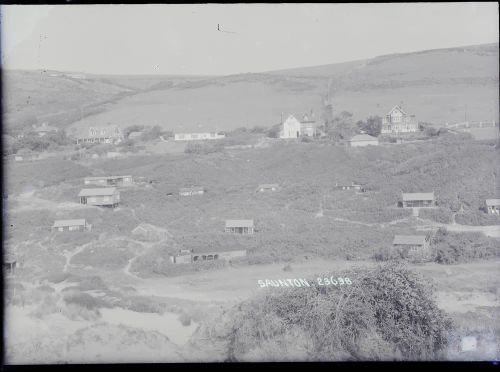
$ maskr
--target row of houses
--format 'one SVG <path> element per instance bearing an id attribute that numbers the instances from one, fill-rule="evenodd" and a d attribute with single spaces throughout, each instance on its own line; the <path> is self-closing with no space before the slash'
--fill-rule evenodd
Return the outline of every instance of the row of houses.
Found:
<path id="1" fill-rule="evenodd" d="M 418 124 L 415 119 L 415 115 L 409 114 L 402 109 L 400 105 L 395 105 L 382 119 L 382 123 L 381 134 L 394 135 L 409 133 L 413 133 L 418 131 Z M 312 109 L 310 114 L 304 114 L 300 121 L 293 115 L 289 115 L 287 119 L 281 122 L 280 138 L 285 139 L 297 138 L 303 136 L 314 137 L 319 133 Z M 378 145 L 378 138 L 367 135 L 354 136 L 350 141 L 351 146 L 357 146 Z"/>

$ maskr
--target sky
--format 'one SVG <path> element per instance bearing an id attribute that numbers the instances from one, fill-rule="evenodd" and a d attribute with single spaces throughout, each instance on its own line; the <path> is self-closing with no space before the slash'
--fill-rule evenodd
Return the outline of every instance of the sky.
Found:
<path id="1" fill-rule="evenodd" d="M 176 5 L 172 4 L 114 5 L 8 5 L 0 7 L 1 37 L 1 65 L 7 69 L 42 69 L 107 74 L 223 75 L 284 69 L 329 64 L 371 58 L 379 55 L 498 42 L 498 3 L 432 3 L 394 4 L 208 4 Z"/>

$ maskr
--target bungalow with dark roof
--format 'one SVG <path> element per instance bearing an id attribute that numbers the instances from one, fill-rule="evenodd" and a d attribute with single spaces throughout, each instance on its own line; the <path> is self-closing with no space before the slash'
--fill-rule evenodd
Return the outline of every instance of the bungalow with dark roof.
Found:
<path id="1" fill-rule="evenodd" d="M 80 203 L 87 205 L 100 206 L 115 207 L 119 205 L 120 199 L 120 193 L 114 186 L 109 188 L 100 188 L 82 189 L 78 195 L 80 198 Z"/>
<path id="2" fill-rule="evenodd" d="M 490 214 L 493 214 L 500 215 L 500 199 L 486 199 L 487 212 Z"/>
<path id="3" fill-rule="evenodd" d="M 131 175 L 127 175 L 125 176 L 103 176 L 89 177 L 85 177 L 84 180 L 85 185 L 111 186 L 129 186 L 133 184 L 133 179 Z"/>
<path id="4" fill-rule="evenodd" d="M 427 259 L 431 256 L 430 244 L 430 240 L 428 236 L 424 235 L 394 235 L 393 246 L 395 248 L 404 249 L 407 253 L 409 258 L 417 259 Z"/>
<path id="5" fill-rule="evenodd" d="M 225 233 L 246 234 L 253 234 L 254 232 L 254 221 L 252 220 L 226 220 L 225 225 Z"/>
<path id="6" fill-rule="evenodd" d="M 432 207 L 436 205 L 435 199 L 434 192 L 429 193 L 402 193 L 402 208 L 413 208 Z"/>
<path id="7" fill-rule="evenodd" d="M 91 230 L 91 225 L 87 223 L 85 219 L 72 219 L 68 220 L 57 220 L 55 221 L 53 226 L 52 227 L 52 231 L 57 231 L 61 232 L 66 231 L 80 231 Z"/>

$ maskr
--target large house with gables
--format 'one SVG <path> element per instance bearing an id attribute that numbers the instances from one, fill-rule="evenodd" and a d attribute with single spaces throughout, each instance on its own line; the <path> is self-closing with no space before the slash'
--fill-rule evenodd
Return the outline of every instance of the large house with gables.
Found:
<path id="1" fill-rule="evenodd" d="M 77 144 L 84 143 L 103 143 L 110 144 L 117 143 L 121 142 L 124 138 L 123 134 L 119 127 L 115 125 L 109 126 L 94 126 L 78 128 L 72 133 L 75 139 Z"/>
<path id="2" fill-rule="evenodd" d="M 381 134 L 393 134 L 412 133 L 417 132 L 418 128 L 418 124 L 415 120 L 415 115 L 411 115 L 407 113 L 399 106 L 394 106 L 382 119 L 382 125 Z"/>

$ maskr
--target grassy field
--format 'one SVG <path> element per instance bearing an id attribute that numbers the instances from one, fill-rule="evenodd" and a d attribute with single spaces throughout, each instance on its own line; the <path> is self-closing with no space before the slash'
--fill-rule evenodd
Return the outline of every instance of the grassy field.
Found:
<path id="1" fill-rule="evenodd" d="M 356 120 L 373 115 L 384 116 L 394 105 L 401 104 L 420 121 L 435 123 L 440 126 L 448 122 L 464 121 L 465 110 L 469 121 L 498 120 L 498 44 L 483 45 L 383 56 L 366 60 L 330 65 L 261 73 L 213 77 L 179 76 L 105 76 L 91 75 L 85 80 L 51 76 L 41 71 L 9 71 L 5 72 L 6 90 L 5 120 L 10 131 L 23 126 L 46 121 L 62 128 L 93 124 L 113 124 L 123 127 L 131 125 L 159 125 L 166 129 L 177 131 L 201 131 L 228 130 L 243 126 L 270 126 L 278 123 L 282 112 L 299 115 L 314 110 L 317 119 L 321 119 L 323 98 L 330 80 L 335 112 L 352 111 Z"/>

